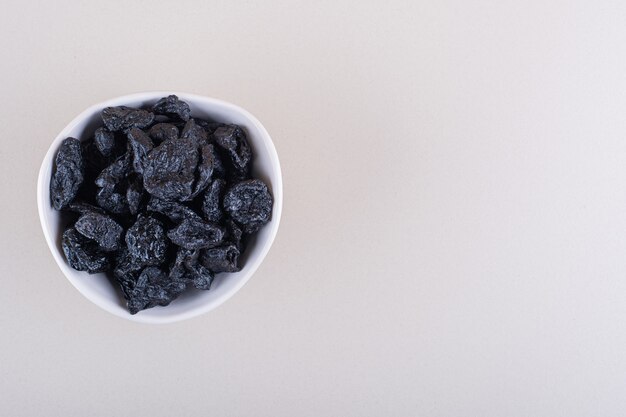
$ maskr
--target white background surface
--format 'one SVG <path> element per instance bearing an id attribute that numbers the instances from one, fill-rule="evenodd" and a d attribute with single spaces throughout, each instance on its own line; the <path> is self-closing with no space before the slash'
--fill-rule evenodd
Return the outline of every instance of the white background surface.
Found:
<path id="1" fill-rule="evenodd" d="M 622 1 L 495 1 L 153 2 L 23 2 L 4 0 L 0 17 L 2 244 L 2 288 L 0 292 L 0 414 L 4 416 L 495 416 L 623 416 L 626 412 L 626 58 L 626 7 Z M 216 311 L 184 323 L 155 327 L 128 322 L 107 314 L 83 298 L 62 276 L 45 244 L 36 214 L 35 185 L 38 166 L 52 138 L 86 106 L 113 96 L 152 89 L 188 91 L 233 101 L 254 113 L 272 134 L 283 166 L 285 201 L 281 230 L 267 260 L 244 289 Z"/>

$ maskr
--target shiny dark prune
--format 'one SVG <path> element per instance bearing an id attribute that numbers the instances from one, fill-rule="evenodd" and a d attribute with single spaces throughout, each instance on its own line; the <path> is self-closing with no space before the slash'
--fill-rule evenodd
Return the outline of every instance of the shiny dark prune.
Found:
<path id="1" fill-rule="evenodd" d="M 104 127 L 101 127 L 95 130 L 94 137 L 94 142 L 96 147 L 99 151 L 104 157 L 109 157 L 112 153 L 116 144 L 115 139 L 115 134 Z"/>
<path id="2" fill-rule="evenodd" d="M 132 167 L 136 173 L 142 174 L 147 161 L 148 153 L 152 150 L 154 146 L 149 136 L 141 130 L 137 128 L 132 128 L 127 132 L 129 153 L 132 155 Z"/>
<path id="3" fill-rule="evenodd" d="M 114 251 L 120 248 L 121 236 L 123 232 L 123 228 L 109 216 L 97 213 L 84 213 L 77 221 L 74 226 L 76 230 L 84 236 L 96 242 L 103 251 Z"/>
<path id="4" fill-rule="evenodd" d="M 144 266 L 151 265 L 159 265 L 164 262 L 168 245 L 166 239 L 165 231 L 161 222 L 151 217 L 140 214 L 137 218 L 136 222 L 130 227 L 126 233 L 125 239 L 126 245 L 131 256 L 136 264 Z"/>
<path id="5" fill-rule="evenodd" d="M 225 272 L 236 272 L 240 270 L 238 263 L 240 252 L 238 248 L 233 244 L 228 245 L 201 250 L 200 263 L 214 273 Z"/>
<path id="6" fill-rule="evenodd" d="M 168 238 L 175 244 L 186 249 L 196 249 L 212 247 L 220 244 L 223 238 L 224 232 L 222 228 L 214 224 L 208 223 L 202 220 L 190 219 L 185 219 L 176 227 L 167 233 Z"/>
<path id="7" fill-rule="evenodd" d="M 55 163 L 56 161 L 55 171 L 52 177 L 50 185 L 50 191 L 53 207 L 58 210 L 62 209 L 72 202 L 78 193 L 80 187 L 84 180 L 84 166 L 82 156 L 80 140 L 71 137 L 64 140 L 61 145 L 56 156 Z"/>
<path id="8" fill-rule="evenodd" d="M 110 263 L 107 254 L 100 249 L 96 243 L 88 239 L 79 233 L 74 227 L 68 229 L 63 233 L 62 240 L 62 248 L 66 259 L 71 267 L 80 271 L 86 271 L 92 274 L 106 271 L 110 269 Z"/>
<path id="9" fill-rule="evenodd" d="M 240 182 L 231 187 L 225 194 L 223 204 L 225 210 L 237 223 L 241 225 L 245 233 L 252 233 L 256 231 L 270 220 L 272 210 L 273 200 L 268 188 L 264 182 L 257 179 Z"/>
<path id="10" fill-rule="evenodd" d="M 229 158 L 228 165 L 230 169 L 229 175 L 235 180 L 241 180 L 249 178 L 250 172 L 250 167 L 252 159 L 252 153 L 245 134 L 242 128 L 233 124 L 217 128 L 212 135 L 215 141 L 225 152 Z"/>
<path id="11" fill-rule="evenodd" d="M 147 206 L 147 210 L 160 213 L 166 216 L 173 222 L 178 224 L 185 219 L 194 219 L 201 220 L 200 216 L 194 212 L 194 211 L 180 203 L 171 201 L 162 200 L 155 197 L 151 197 Z"/>
<path id="12" fill-rule="evenodd" d="M 196 169 L 199 157 L 197 148 L 191 139 L 183 138 L 172 140 L 166 140 L 149 153 L 143 175 L 145 188 L 147 192 L 161 199 L 183 201 L 192 195 Z"/>
<path id="13" fill-rule="evenodd" d="M 205 192 L 203 200 L 202 209 L 205 220 L 212 222 L 217 222 L 221 221 L 223 216 L 222 201 L 226 182 L 221 179 L 215 179 L 209 186 Z"/>
<path id="14" fill-rule="evenodd" d="M 157 143 L 160 143 L 167 140 L 172 140 L 178 138 L 179 134 L 178 128 L 172 124 L 166 123 L 157 123 L 151 127 L 148 133 L 151 138 Z"/>
<path id="15" fill-rule="evenodd" d="M 108 107 L 102 110 L 101 116 L 105 125 L 108 130 L 113 132 L 120 131 L 125 131 L 134 127 L 142 129 L 150 125 L 154 119 L 154 113 L 142 109 L 138 109 L 125 106 L 118 106 L 116 107 Z"/>
<path id="16" fill-rule="evenodd" d="M 184 121 L 189 121 L 191 113 L 189 105 L 185 102 L 181 100 L 175 95 L 170 95 L 170 96 L 162 98 L 156 102 L 152 109 L 155 114 L 169 116 L 169 117 L 178 118 Z"/>
<path id="17" fill-rule="evenodd" d="M 135 314 L 139 311 L 157 306 L 167 306 L 185 290 L 186 286 L 185 282 L 177 280 L 172 280 L 165 271 L 157 267 L 150 266 L 143 269 L 135 279 L 132 278 L 125 283 L 126 289 L 124 293 L 127 299 L 128 310 L 131 314 Z"/>

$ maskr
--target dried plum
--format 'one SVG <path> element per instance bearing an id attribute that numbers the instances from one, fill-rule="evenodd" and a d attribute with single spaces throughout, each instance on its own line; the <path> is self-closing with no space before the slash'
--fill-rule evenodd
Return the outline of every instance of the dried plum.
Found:
<path id="1" fill-rule="evenodd" d="M 191 196 L 195 179 L 195 173 L 199 158 L 198 151 L 192 140 L 185 138 L 163 141 L 148 155 L 147 164 L 144 170 L 144 186 L 147 192 L 161 199 L 183 201 Z"/>
<path id="2" fill-rule="evenodd" d="M 70 137 L 63 141 L 56 156 L 56 168 L 51 180 L 50 191 L 53 207 L 59 210 L 71 203 L 78 193 L 80 187 L 84 180 L 84 166 L 82 156 L 80 140 Z"/>
<path id="3" fill-rule="evenodd" d="M 181 247 L 189 249 L 196 249 L 212 247 L 220 244 L 223 238 L 224 232 L 222 228 L 214 224 L 208 223 L 202 220 L 192 219 L 184 219 L 179 225 L 167 233 L 168 238 L 175 244 Z"/>
<path id="4" fill-rule="evenodd" d="M 240 252 L 238 248 L 233 244 L 217 247 L 201 250 L 200 263 L 214 273 L 225 272 L 236 272 L 240 270 L 238 263 Z"/>
<path id="5" fill-rule="evenodd" d="M 213 145 L 207 144 L 201 147 L 201 159 L 196 170 L 196 180 L 193 186 L 193 193 L 185 200 L 189 200 L 194 198 L 207 188 L 212 176 L 214 167 L 213 150 Z"/>
<path id="6" fill-rule="evenodd" d="M 121 236 L 123 232 L 123 228 L 109 216 L 97 213 L 84 213 L 77 221 L 74 227 L 82 235 L 98 243 L 99 247 L 104 251 L 116 251 L 120 246 Z"/>
<path id="7" fill-rule="evenodd" d="M 224 180 L 220 179 L 216 179 L 209 186 L 204 195 L 202 210 L 204 214 L 204 218 L 208 221 L 213 222 L 220 222 L 223 216 L 222 205 L 223 194 L 226 184 Z"/>
<path id="8" fill-rule="evenodd" d="M 200 253 L 200 250 L 194 249 L 179 248 L 175 261 L 170 268 L 170 278 L 174 280 L 181 280 L 190 284 L 197 289 L 206 290 L 210 289 L 210 287 L 214 278 L 214 274 L 198 262 Z"/>
<path id="9" fill-rule="evenodd" d="M 96 195 L 96 201 L 99 206 L 104 209 L 111 213 L 118 214 L 125 214 L 129 212 L 129 208 L 127 198 L 126 196 L 114 191 L 114 187 L 107 187 L 99 190 Z"/>
<path id="10" fill-rule="evenodd" d="M 162 98 L 156 102 L 152 109 L 155 114 L 168 116 L 169 117 L 178 118 L 184 121 L 188 121 L 190 119 L 191 113 L 189 105 L 185 102 L 181 100 L 175 95 L 170 95 L 170 96 Z"/>
<path id="11" fill-rule="evenodd" d="M 164 141 L 169 140 L 177 139 L 179 135 L 178 128 L 172 124 L 166 123 L 158 123 L 151 127 L 148 133 L 149 135 L 155 142 L 160 143 Z"/>
<path id="12" fill-rule="evenodd" d="M 154 113 L 142 109 L 138 109 L 125 106 L 118 106 L 116 107 L 108 107 L 102 110 L 101 117 L 107 129 L 112 132 L 119 131 L 125 131 L 133 127 L 140 128 L 144 128 L 150 125 L 154 119 Z"/>
<path id="13" fill-rule="evenodd" d="M 134 262 L 142 266 L 153 265 L 158 265 L 164 262 L 167 249 L 167 243 L 164 229 L 161 222 L 149 216 L 139 215 L 135 223 L 126 231 L 125 241 L 129 252 L 132 257 Z"/>
<path id="14" fill-rule="evenodd" d="M 91 241 L 82 235 L 74 228 L 69 228 L 63 233 L 62 240 L 62 247 L 65 257 L 72 268 L 81 271 L 86 271 L 92 274 L 109 270 L 110 266 L 109 258 L 98 246 L 95 242 Z"/>
<path id="15" fill-rule="evenodd" d="M 98 187 L 105 188 L 112 188 L 128 175 L 130 172 L 131 166 L 131 162 L 128 154 L 121 156 L 110 165 L 104 169 L 96 179 L 95 183 Z"/>
<path id="16" fill-rule="evenodd" d="M 179 223 L 186 219 L 194 219 L 201 220 L 200 216 L 194 212 L 194 211 L 180 203 L 160 199 L 155 197 L 151 197 L 148 203 L 147 210 L 160 213 L 168 217 L 173 223 Z"/>
<path id="17" fill-rule="evenodd" d="M 153 144 L 148 134 L 137 128 L 131 128 L 128 132 L 127 136 L 128 138 L 128 145 L 129 151 L 132 156 L 132 164 L 133 168 L 136 173 L 142 174 L 146 163 L 148 154 L 153 148 Z"/>
<path id="18" fill-rule="evenodd" d="M 129 212 L 134 215 L 138 213 L 139 209 L 144 193 L 143 189 L 143 185 L 141 177 L 137 176 L 128 179 L 128 187 L 126 191 L 126 198 Z"/>
<path id="19" fill-rule="evenodd" d="M 213 137 L 216 143 L 225 151 L 229 158 L 229 165 L 231 170 L 230 174 L 233 179 L 241 180 L 249 177 L 252 154 L 251 149 L 247 141 L 245 133 L 241 127 L 234 125 L 223 126 L 216 129 L 213 133 Z"/>
<path id="20" fill-rule="evenodd" d="M 107 157 L 111 156 L 116 143 L 115 140 L 115 134 L 104 127 L 101 127 L 95 130 L 94 137 L 94 141 L 95 145 L 99 151 L 103 156 Z"/>
<path id="21" fill-rule="evenodd" d="M 254 180 L 247 180 L 236 184 L 227 191 L 225 195 L 223 204 L 225 211 L 229 213 L 236 222 L 241 225 L 245 233 L 252 233 L 256 231 L 270 220 L 272 210 L 273 200 L 268 188 L 264 182 L 255 178 Z"/>
<path id="22" fill-rule="evenodd" d="M 233 244 L 243 253 L 243 244 L 242 240 L 243 232 L 236 222 L 229 218 L 225 222 L 225 230 L 224 241 Z"/>
<path id="23" fill-rule="evenodd" d="M 193 140 L 197 146 L 201 146 L 207 143 L 208 136 L 205 129 L 195 123 L 194 119 L 190 119 L 185 125 L 183 129 L 181 134 L 181 138 L 185 138 Z"/>
<path id="24" fill-rule="evenodd" d="M 91 205 L 91 204 L 79 201 L 75 201 L 66 207 L 66 210 L 76 212 L 81 214 L 90 213 L 106 214 L 106 211 L 101 208 L 97 206 Z"/>
<path id="25" fill-rule="evenodd" d="M 169 304 L 181 293 L 185 290 L 186 285 L 183 281 L 171 280 L 167 274 L 161 269 L 157 267 L 151 266 L 142 270 L 135 280 L 130 280 L 125 283 L 126 289 L 124 293 L 127 299 L 128 310 L 131 314 L 135 314 L 139 311 L 157 306 L 165 306 Z"/>

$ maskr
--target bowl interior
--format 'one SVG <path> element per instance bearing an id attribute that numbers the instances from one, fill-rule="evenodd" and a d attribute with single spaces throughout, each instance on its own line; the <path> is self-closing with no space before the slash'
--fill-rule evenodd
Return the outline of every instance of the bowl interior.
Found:
<path id="1" fill-rule="evenodd" d="M 232 104 L 205 97 L 182 93 L 154 92 L 136 94 L 120 97 L 92 106 L 71 122 L 55 139 L 43 161 L 38 179 L 38 200 L 39 212 L 45 237 L 57 263 L 70 282 L 85 296 L 103 309 L 121 317 L 139 322 L 162 323 L 186 319 L 208 311 L 225 301 L 244 285 L 258 267 L 267 253 L 277 232 L 282 206 L 282 183 L 280 167 L 276 152 L 268 133 L 256 118 L 246 111 Z M 272 220 L 252 238 L 241 258 L 242 270 L 236 273 L 225 273 L 217 274 L 210 291 L 189 289 L 167 307 L 157 307 L 142 311 L 135 315 L 130 315 L 116 285 L 110 282 L 106 274 L 90 274 L 72 269 L 67 263 L 62 252 L 60 238 L 68 217 L 53 209 L 50 200 L 49 184 L 53 169 L 56 152 L 62 140 L 70 136 L 83 140 L 89 138 L 97 127 L 101 125 L 100 112 L 104 107 L 122 105 L 139 107 L 153 104 L 157 99 L 175 93 L 179 98 L 188 102 L 192 111 L 192 116 L 210 119 L 221 122 L 238 124 L 244 128 L 254 155 L 253 175 L 264 180 L 271 189 L 274 199 Z"/>

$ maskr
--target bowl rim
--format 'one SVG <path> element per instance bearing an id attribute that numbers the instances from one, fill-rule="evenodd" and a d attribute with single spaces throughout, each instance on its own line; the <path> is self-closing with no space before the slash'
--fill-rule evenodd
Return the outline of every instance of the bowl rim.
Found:
<path id="1" fill-rule="evenodd" d="M 113 97 L 90 106 L 75 117 L 57 134 L 44 156 L 39 170 L 37 182 L 37 202 L 39 219 L 49 249 L 66 279 L 87 299 L 102 309 L 118 317 L 135 322 L 158 324 L 171 323 L 188 319 L 204 314 L 216 308 L 229 299 L 245 285 L 256 271 L 265 258 L 276 237 L 282 215 L 283 195 L 282 172 L 277 152 L 270 135 L 258 119 L 248 111 L 232 103 L 223 100 L 191 93 L 170 91 L 147 91 Z M 105 107 L 122 105 L 126 102 L 144 100 L 154 100 L 172 94 L 176 95 L 181 99 L 188 102 L 193 106 L 194 102 L 202 102 L 209 106 L 216 106 L 228 109 L 245 117 L 253 124 L 260 134 L 262 141 L 268 152 L 271 170 L 276 174 L 276 181 L 272 181 L 272 192 L 274 200 L 272 219 L 265 227 L 269 227 L 269 233 L 264 241 L 260 252 L 247 267 L 248 271 L 235 285 L 222 295 L 208 303 L 186 311 L 160 316 L 144 316 L 140 314 L 132 315 L 124 310 L 113 309 L 107 304 L 103 304 L 100 298 L 84 292 L 80 284 L 56 246 L 56 236 L 52 236 L 49 223 L 45 214 L 47 202 L 44 197 L 49 184 L 44 184 L 44 178 L 53 163 L 53 158 L 62 140 L 67 136 L 67 132 L 72 130 L 86 118 Z"/>

